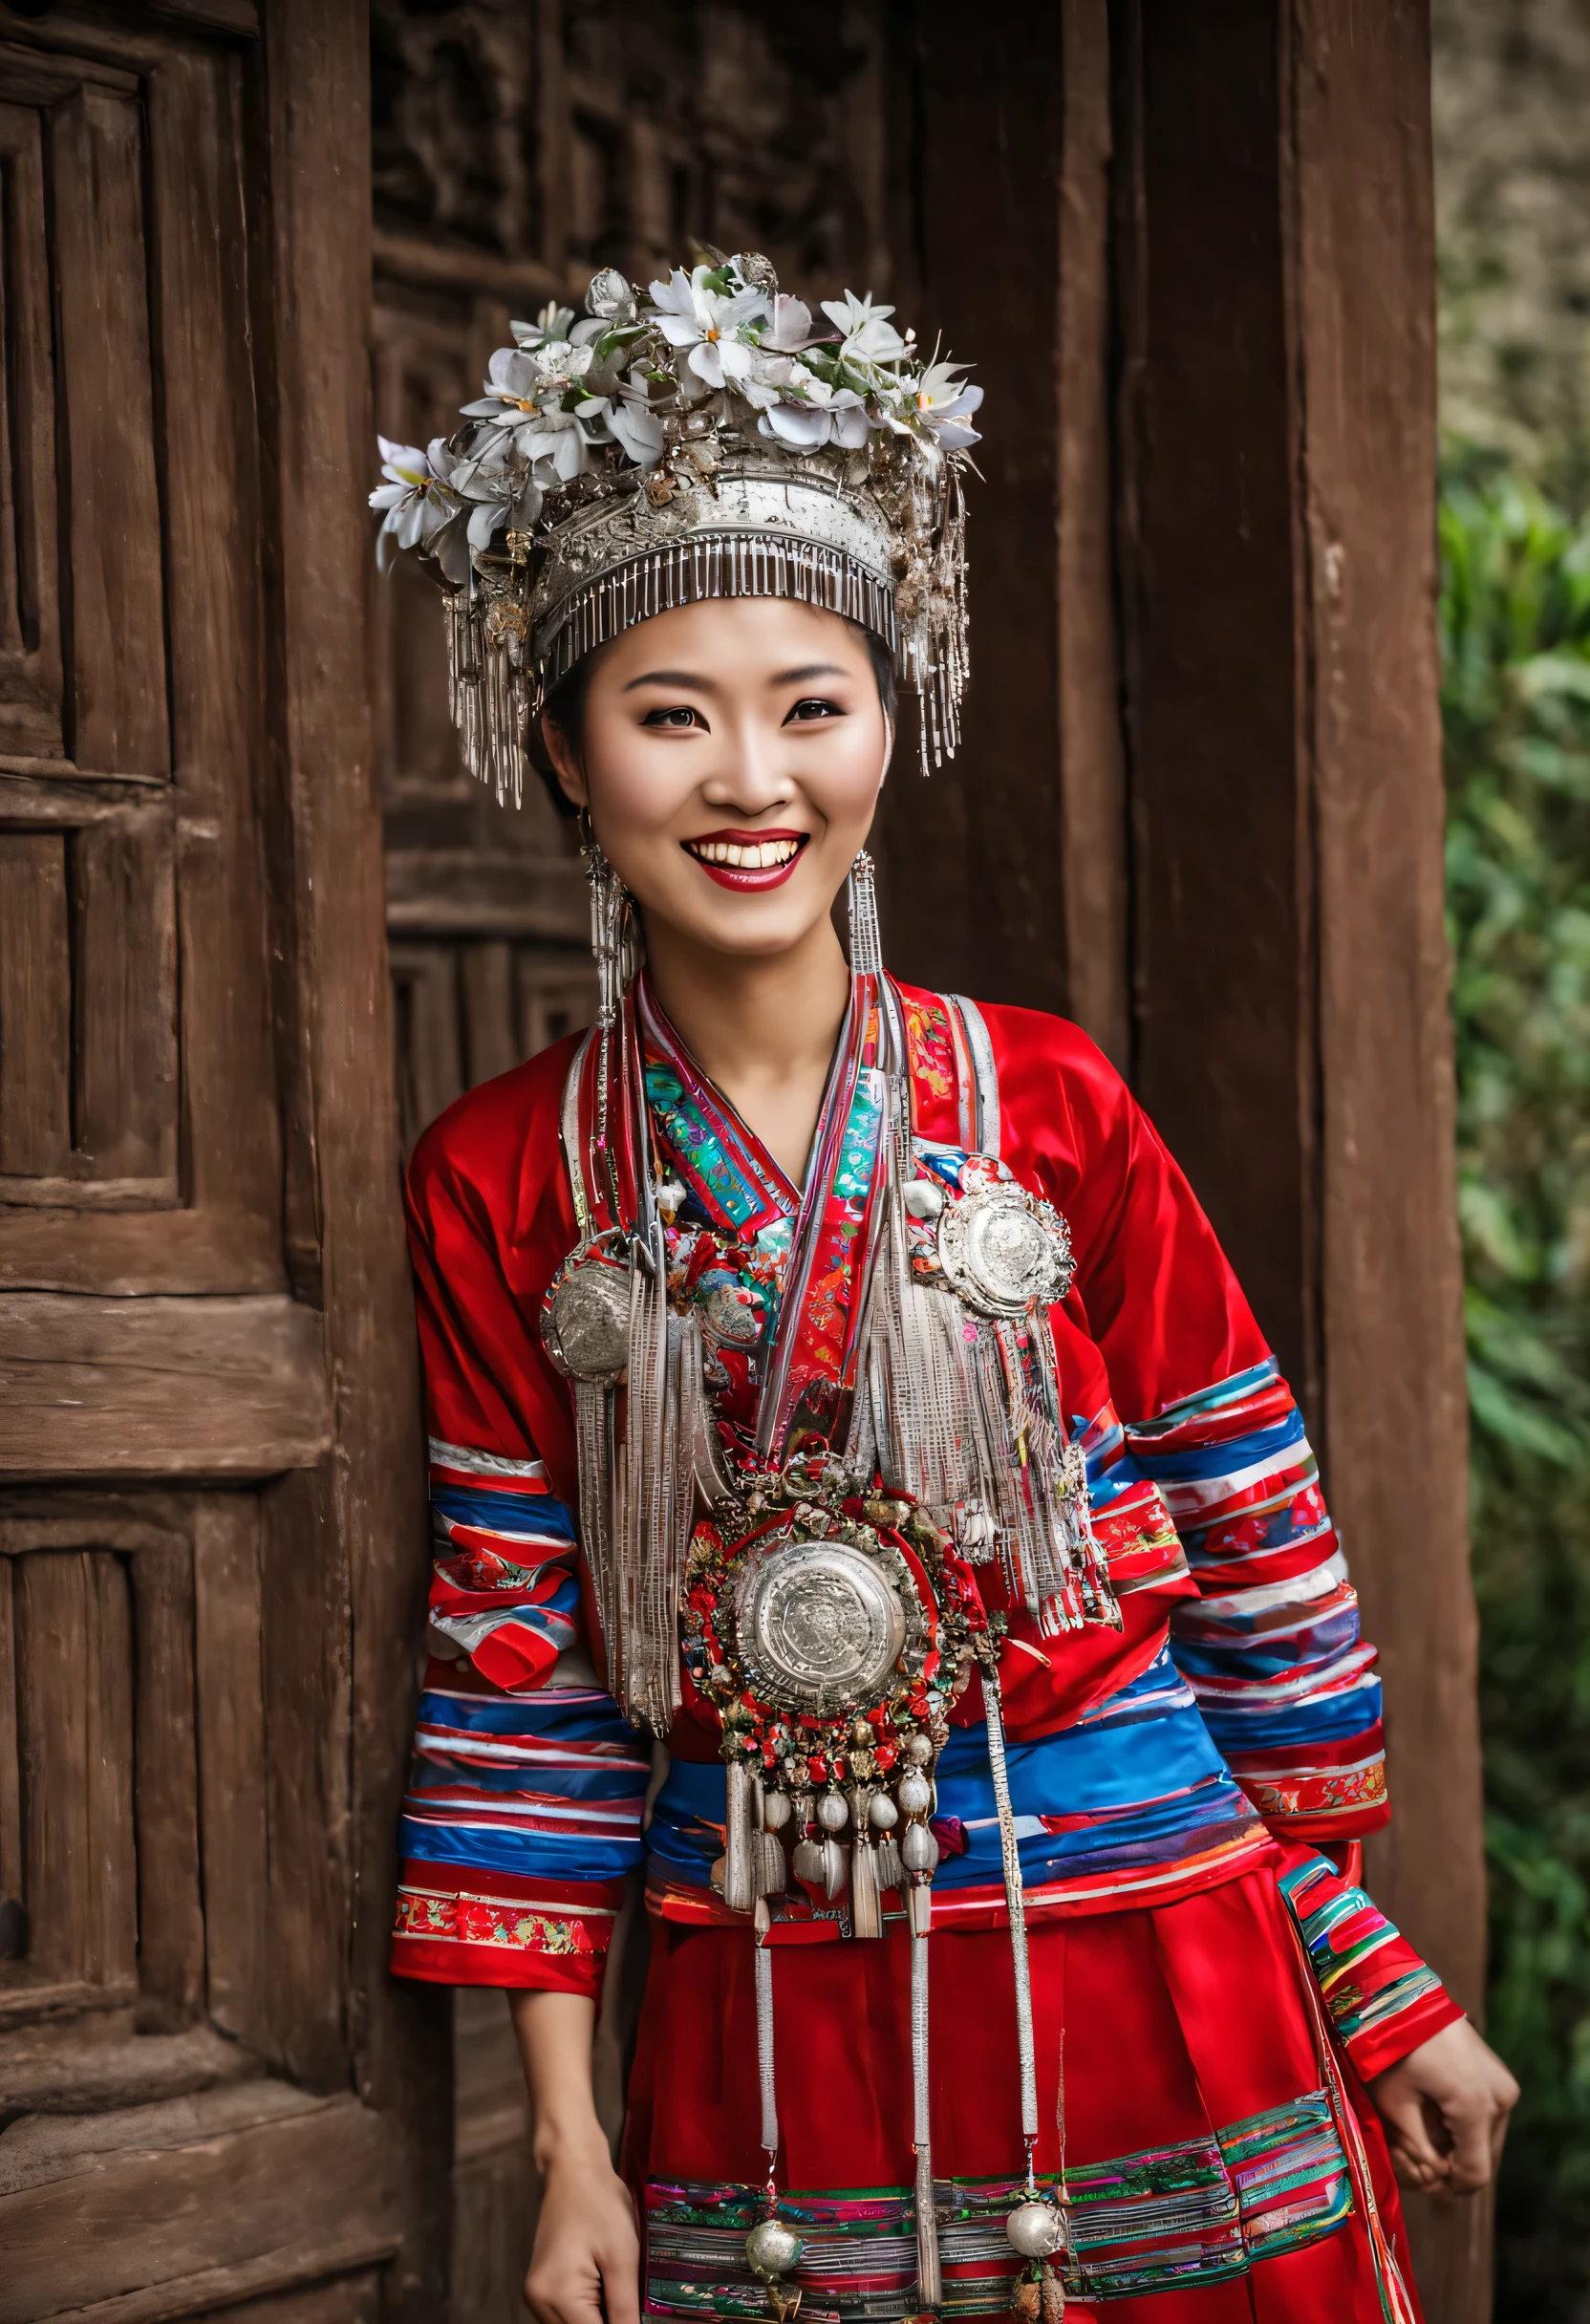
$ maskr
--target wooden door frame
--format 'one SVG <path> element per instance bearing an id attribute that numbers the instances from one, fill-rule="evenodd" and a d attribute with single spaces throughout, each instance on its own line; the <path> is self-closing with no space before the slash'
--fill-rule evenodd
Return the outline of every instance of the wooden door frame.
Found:
<path id="1" fill-rule="evenodd" d="M 400 1203 L 384 875 L 372 716 L 370 607 L 373 541 L 363 495 L 373 439 L 370 354 L 372 286 L 368 10 L 364 0 L 265 0 L 261 152 L 269 158 L 269 243 L 259 253 L 269 307 L 262 351 L 271 380 L 266 440 L 279 567 L 273 574 L 271 875 L 285 935 L 277 1008 L 281 1083 L 288 1092 L 287 1183 L 290 1261 L 324 1316 L 335 1433 L 330 1463 L 283 1482 L 268 1517 L 284 1590 L 302 1583 L 305 1542 L 316 1543 L 342 1584 L 324 1603 L 340 1634 L 323 1639 L 320 1667 L 347 1704 L 344 1732 L 304 1736 L 311 1766 L 343 1753 L 347 1890 L 322 1877 L 325 1835 L 306 1767 L 289 1772 L 305 1803 L 296 1820 L 301 1861 L 287 1869 L 300 1976 L 317 1976 L 340 2002 L 288 2063 L 312 2085 L 351 2079 L 365 2103 L 389 2119 L 401 2176 L 403 2242 L 383 2288 L 385 2324 L 428 2324 L 444 2309 L 451 2133 L 448 1994 L 400 1984 L 387 1973 L 398 1814 L 409 1751 L 428 1575 L 417 1345 Z M 290 1719 L 304 1678 L 283 1660 L 282 1712 Z"/>

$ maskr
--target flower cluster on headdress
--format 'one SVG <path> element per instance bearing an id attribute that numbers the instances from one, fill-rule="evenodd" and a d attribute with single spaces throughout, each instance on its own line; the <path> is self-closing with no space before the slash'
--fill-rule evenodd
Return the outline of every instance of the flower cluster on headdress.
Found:
<path id="1" fill-rule="evenodd" d="M 863 453 L 890 441 L 908 444 L 930 471 L 979 440 L 970 421 L 983 397 L 957 363 L 922 359 L 912 334 L 895 330 L 892 308 L 852 293 L 822 303 L 823 329 L 801 300 L 779 293 L 766 260 L 744 254 L 677 269 L 641 293 L 613 269 L 597 272 L 587 294 L 585 315 L 550 303 L 532 323 L 513 323 L 514 346 L 494 353 L 481 398 L 462 408 L 465 428 L 422 449 L 380 439 L 383 479 L 370 504 L 385 513 L 377 549 L 384 566 L 394 549 L 424 549 L 455 583 L 466 578 L 470 552 L 487 550 L 499 532 L 526 532 L 553 517 L 580 479 L 612 468 L 638 467 L 654 502 L 670 498 L 675 463 L 686 459 L 698 478 L 711 475 L 720 430 L 762 437 L 787 453 Z"/>

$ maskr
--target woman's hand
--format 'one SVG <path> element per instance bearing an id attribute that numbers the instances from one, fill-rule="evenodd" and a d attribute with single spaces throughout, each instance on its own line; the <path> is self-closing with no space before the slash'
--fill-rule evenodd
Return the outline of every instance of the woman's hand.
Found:
<path id="1" fill-rule="evenodd" d="M 639 2242 L 632 2198 L 615 2172 L 594 2104 L 591 2065 L 595 2006 L 587 1997 L 551 1990 L 517 1990 L 509 1993 L 509 2007 L 523 2059 L 534 2122 L 533 2154 L 543 2181 L 543 2196 L 525 2295 L 539 2324 L 639 2324 Z"/>
<path id="2" fill-rule="evenodd" d="M 601 2137 L 586 2150 L 556 2147 L 542 2158 L 543 2194 L 531 2263 L 525 2285 L 526 2299 L 541 2324 L 639 2324 L 639 2244 L 631 2194 L 613 2170 L 606 2142 Z"/>
<path id="3" fill-rule="evenodd" d="M 1370 2095 L 1386 2124 L 1392 2163 L 1400 2183 L 1414 2191 L 1471 2196 L 1491 2182 L 1499 2163 L 1509 2114 L 1521 2094 L 1515 2077 L 1466 2019 L 1452 2023 L 1369 2082 Z"/>

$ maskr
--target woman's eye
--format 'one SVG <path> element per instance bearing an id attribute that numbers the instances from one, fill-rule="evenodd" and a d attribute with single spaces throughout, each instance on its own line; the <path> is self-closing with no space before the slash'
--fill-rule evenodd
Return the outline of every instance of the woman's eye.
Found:
<path id="1" fill-rule="evenodd" d="M 692 706 L 678 705 L 649 711 L 642 721 L 644 726 L 679 730 L 705 723 Z"/>
<path id="2" fill-rule="evenodd" d="M 816 721 L 844 715 L 840 705 L 825 698 L 805 698 L 794 705 L 784 722 Z"/>

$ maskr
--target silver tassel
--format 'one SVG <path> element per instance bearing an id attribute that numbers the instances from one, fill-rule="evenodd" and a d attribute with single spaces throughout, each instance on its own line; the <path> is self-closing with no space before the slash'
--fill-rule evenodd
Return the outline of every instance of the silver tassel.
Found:
<path id="1" fill-rule="evenodd" d="M 769 2182 L 775 2169 L 780 2138 L 776 2096 L 771 1952 L 762 1940 L 763 1930 L 755 1947 L 755 1990 L 757 2021 L 759 2079 L 761 2098 L 761 2143 L 767 2154 Z"/>
<path id="2" fill-rule="evenodd" d="M 981 1662 L 981 1672 L 991 1772 L 1000 1836 L 1002 1865 L 1015 1986 L 1022 2135 L 1029 2164 L 1039 2129 L 1030 1969 L 1024 1910 L 1024 1894 L 1009 1781 L 997 1650 L 991 1648 Z"/>
<path id="3" fill-rule="evenodd" d="M 724 1903 L 732 1912 L 750 1913 L 758 1895 L 753 1859 L 752 1781 L 750 1767 L 743 1761 L 733 1761 L 726 1767 L 726 1790 Z"/>
<path id="4" fill-rule="evenodd" d="M 905 1876 L 893 1832 L 886 1832 L 875 1844 L 875 1881 L 880 1896 L 892 1890 L 899 1891 L 902 1887 Z"/>
<path id="5" fill-rule="evenodd" d="M 760 1898 L 783 1892 L 786 1889 L 786 1868 L 783 1848 L 775 1833 L 767 1827 L 765 1816 L 765 1794 L 762 1778 L 756 1775 L 751 1782 L 755 1828 L 753 1836 L 753 1872 L 756 1894 Z"/>
<path id="6" fill-rule="evenodd" d="M 942 2287 L 932 2160 L 929 2028 L 928 1936 L 923 1931 L 912 1937 L 911 2011 L 913 2092 L 913 2141 L 915 2156 L 915 2219 L 918 2272 L 917 2303 L 919 2311 L 936 2311 L 942 2303 Z"/>
<path id="7" fill-rule="evenodd" d="M 866 1830 L 865 1816 L 859 1816 L 851 1809 L 857 1834 L 850 1850 L 851 1925 L 853 1938 L 860 1940 L 879 1939 L 884 1932 L 877 1869 L 877 1852 Z"/>

